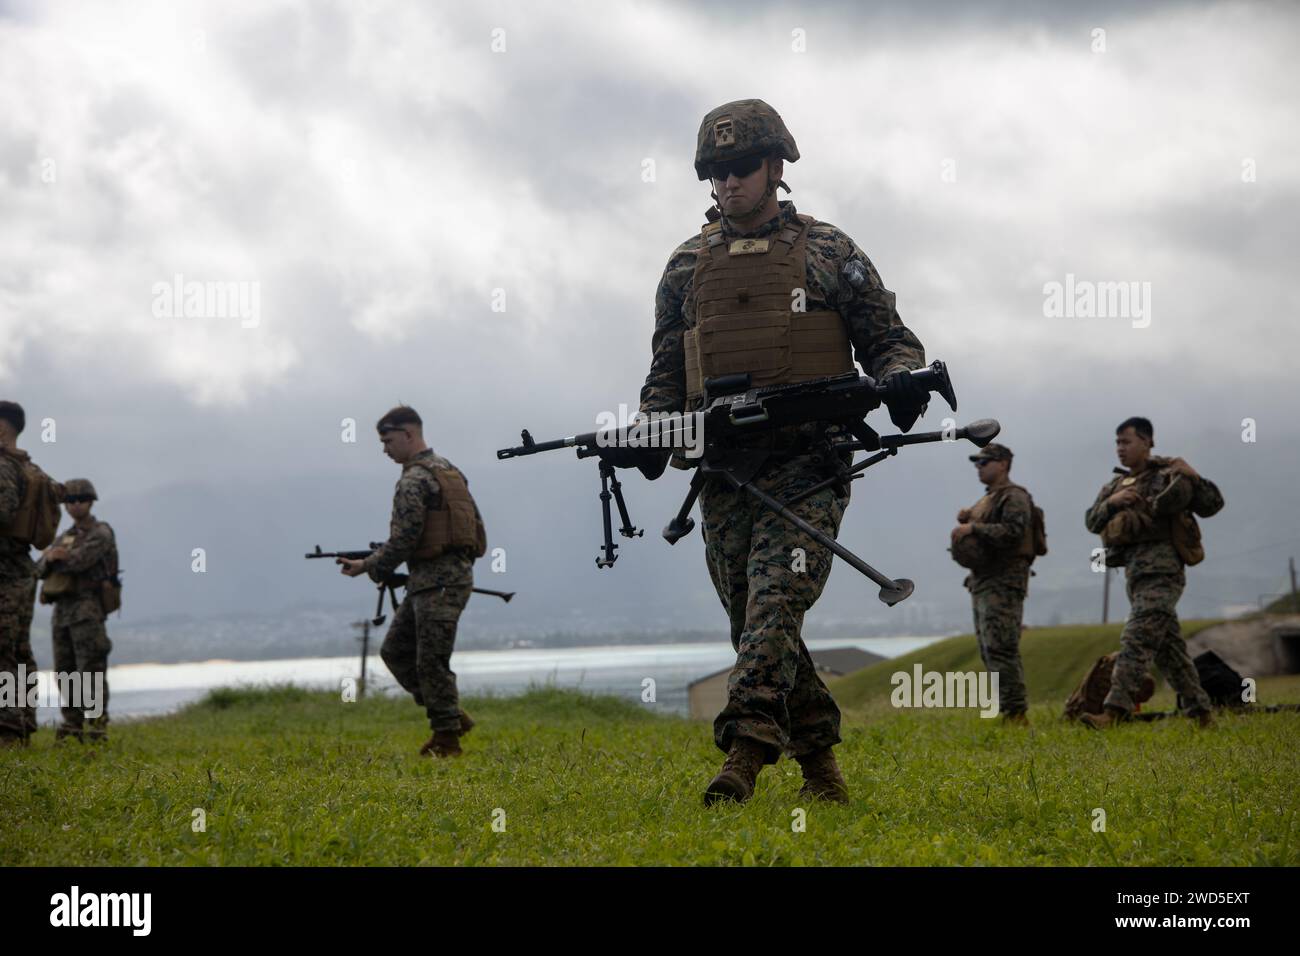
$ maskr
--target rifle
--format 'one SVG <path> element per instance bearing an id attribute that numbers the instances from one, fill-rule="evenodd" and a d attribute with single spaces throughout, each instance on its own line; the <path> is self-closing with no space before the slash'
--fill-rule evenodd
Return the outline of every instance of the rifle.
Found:
<path id="1" fill-rule="evenodd" d="M 520 446 L 497 450 L 498 459 L 514 458 L 564 448 L 575 447 L 578 458 L 600 456 L 601 502 L 604 531 L 603 556 L 596 559 L 597 567 L 610 568 L 616 560 L 609 500 L 618 503 L 624 538 L 643 534 L 632 526 L 609 451 L 637 449 L 651 459 L 669 449 L 700 459 L 683 505 L 661 533 L 671 545 L 694 529 L 690 513 L 707 478 L 717 474 L 826 548 L 880 586 L 879 599 L 890 607 L 907 598 L 915 587 L 910 579 L 891 579 L 790 510 L 794 504 L 823 489 L 855 480 L 869 467 L 897 454 L 901 446 L 965 439 L 982 448 L 1001 431 L 997 420 L 981 419 L 959 428 L 912 434 L 879 435 L 864 419 L 882 404 L 885 387 L 870 376 L 848 373 L 799 383 L 752 388 L 748 372 L 706 380 L 704 407 L 698 411 L 663 415 L 628 426 L 538 443 L 525 428 Z M 776 430 L 813 422 L 842 426 L 852 439 L 829 441 L 817 454 L 832 476 L 784 502 L 755 486 L 754 482 L 770 458 L 780 452 Z M 945 364 L 936 360 L 927 368 L 911 371 L 915 384 L 942 397 L 954 412 L 958 405 Z M 875 452 L 855 465 L 844 465 L 841 452 Z"/>
<path id="2" fill-rule="evenodd" d="M 384 623 L 386 616 L 383 612 L 385 591 L 389 595 L 392 611 L 396 613 L 399 603 L 395 593 L 397 588 L 406 586 L 410 575 L 393 572 L 378 584 L 378 597 L 376 611 L 371 624 L 378 626 Z M 335 558 L 337 563 L 341 564 L 343 560 L 363 560 L 383 546 L 383 542 L 371 542 L 367 550 L 324 552 L 318 544 L 313 552 L 305 554 L 305 559 Z M 508 603 L 516 592 L 509 592 L 473 587 L 472 592 L 495 596 Z"/>

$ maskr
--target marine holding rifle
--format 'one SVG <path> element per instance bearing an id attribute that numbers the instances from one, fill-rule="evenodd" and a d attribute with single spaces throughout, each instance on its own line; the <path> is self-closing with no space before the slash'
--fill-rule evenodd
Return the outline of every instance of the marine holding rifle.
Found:
<path id="1" fill-rule="evenodd" d="M 1135 698 L 1152 660 L 1182 699 L 1185 713 L 1204 727 L 1212 725 L 1211 702 L 1188 655 L 1175 609 L 1185 585 L 1184 565 L 1196 564 L 1205 557 L 1195 516 L 1210 517 L 1223 508 L 1225 502 L 1216 484 L 1199 475 L 1185 460 L 1150 455 L 1154 443 L 1152 422 L 1135 416 L 1117 426 L 1116 449 L 1121 473 L 1104 486 L 1084 518 L 1089 531 L 1101 535 L 1108 566 L 1125 566 L 1130 611 L 1121 638 L 1121 648 L 1113 670 L 1111 686 L 1101 715 L 1084 713 L 1080 719 L 1092 728 L 1104 729 L 1128 718 L 1134 710 Z"/>
<path id="2" fill-rule="evenodd" d="M 760 99 L 731 102 L 711 111 L 700 125 L 695 166 L 699 180 L 711 180 L 715 203 L 700 231 L 671 254 L 656 294 L 652 365 L 641 393 L 642 413 L 682 412 L 704 407 L 709 380 L 744 374 L 754 386 L 802 381 L 856 371 L 854 359 L 887 388 L 885 400 L 895 425 L 909 430 L 923 410 L 929 394 L 907 372 L 925 366 L 923 346 L 897 315 L 893 298 L 864 252 L 840 229 L 798 213 L 790 202 L 776 200 L 786 163 L 800 158 L 795 142 L 777 112 Z M 800 762 L 805 782 L 802 794 L 843 802 L 848 790 L 831 749 L 840 742 L 840 711 L 817 672 L 800 632 L 805 614 L 823 592 L 833 554 L 732 484 L 712 474 L 699 493 L 708 569 L 729 620 L 737 660 L 728 682 L 728 702 L 714 724 L 715 743 L 728 757 L 704 794 L 705 803 L 751 798 L 759 771 L 785 753 Z M 784 501 L 833 475 L 835 453 L 829 452 L 830 426 L 815 422 L 776 431 L 775 449 L 753 484 Z M 846 481 L 803 498 L 791 510 L 829 536 L 836 536 L 849 496 Z M 610 455 L 616 465 L 640 464 L 643 459 Z"/>
<path id="3" fill-rule="evenodd" d="M 403 467 L 395 489 L 389 539 L 365 559 L 338 558 L 344 574 L 354 577 L 366 573 L 377 583 L 387 580 L 404 561 L 408 566 L 407 595 L 395 615 L 381 649 L 381 657 L 402 687 L 426 710 L 433 733 L 419 753 L 449 758 L 463 753 L 458 739 L 471 729 L 474 721 L 460 708 L 455 676 L 450 667 L 458 620 L 472 592 L 474 560 L 486 552 L 486 537 L 481 517 L 461 471 L 425 444 L 420 415 L 409 406 L 398 406 L 385 413 L 376 426 L 386 455 Z"/>

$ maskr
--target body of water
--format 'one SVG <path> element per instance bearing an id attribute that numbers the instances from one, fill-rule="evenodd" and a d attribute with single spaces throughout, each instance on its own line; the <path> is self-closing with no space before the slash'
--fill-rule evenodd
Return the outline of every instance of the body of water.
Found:
<path id="1" fill-rule="evenodd" d="M 460 692 L 465 695 L 488 692 L 505 695 L 520 693 L 533 684 L 549 684 L 641 701 L 645 678 L 655 680 L 656 704 L 672 712 L 687 713 L 687 686 L 693 681 L 734 665 L 735 653 L 728 644 L 694 643 L 456 652 L 451 660 Z M 340 689 L 344 679 L 359 676 L 358 656 L 257 661 L 211 661 L 176 664 L 131 664 L 109 668 L 110 714 L 114 719 L 165 714 L 204 696 L 212 687 L 288 683 L 307 687 Z M 893 637 L 850 640 L 809 641 L 810 651 L 851 646 L 887 657 L 896 657 L 943 638 L 939 637 Z M 372 692 L 402 693 L 380 658 L 374 654 L 367 662 L 368 689 Z M 39 708 L 41 723 L 55 723 L 58 715 L 54 708 Z M 49 681 L 49 672 L 42 672 L 42 680 Z"/>

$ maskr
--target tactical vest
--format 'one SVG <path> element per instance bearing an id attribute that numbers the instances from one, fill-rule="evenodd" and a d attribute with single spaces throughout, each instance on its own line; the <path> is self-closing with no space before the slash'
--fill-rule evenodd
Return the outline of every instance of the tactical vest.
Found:
<path id="1" fill-rule="evenodd" d="M 1161 506 L 1159 510 L 1167 513 L 1152 518 L 1148 540 L 1171 542 L 1184 565 L 1193 566 L 1202 562 L 1205 556 L 1200 529 L 1195 516 L 1190 510 L 1194 493 L 1191 480 L 1169 469 L 1173 459 L 1151 455 L 1148 468 L 1136 478 L 1139 490 L 1152 504 L 1153 513 L 1158 502 Z M 1157 494 L 1151 496 L 1158 475 L 1164 478 L 1163 486 Z"/>
<path id="2" fill-rule="evenodd" d="M 486 538 L 484 526 L 463 474 L 453 466 L 442 467 L 429 458 L 421 458 L 407 464 L 404 471 L 420 466 L 433 476 L 440 488 L 440 507 L 426 511 L 422 537 L 412 557 L 418 560 L 428 560 L 454 549 L 468 550 L 478 558 L 486 554 Z"/>
<path id="3" fill-rule="evenodd" d="M 40 598 L 42 604 L 53 603 L 55 599 L 91 592 L 97 594 L 105 608 L 105 614 L 120 608 L 121 585 L 119 578 L 119 559 L 111 526 L 104 522 L 96 521 L 96 526 L 104 526 L 114 540 L 114 546 L 103 559 L 87 570 L 77 573 L 54 569 L 43 577 Z M 58 538 L 58 545 L 71 549 L 79 536 L 70 529 Z"/>
<path id="4" fill-rule="evenodd" d="M 709 222 L 700 230 L 704 244 L 694 271 L 695 327 L 686 332 L 684 342 L 688 402 L 693 404 L 703 396 L 705 380 L 725 375 L 749 373 L 752 387 L 803 381 L 853 371 L 855 366 L 845 324 L 838 312 L 823 308 L 794 312 L 795 290 L 803 290 L 803 303 L 808 301 L 806 238 L 813 217 L 799 215 L 797 223 L 789 223 L 769 237 L 726 240 L 719 222 Z"/>
<path id="5" fill-rule="evenodd" d="M 993 492 L 985 494 L 971 509 L 970 523 L 983 523 L 991 520 L 1005 496 L 1012 489 L 1025 490 L 1020 486 L 1010 483 Z M 1031 514 L 1022 540 L 1014 551 L 1009 549 L 999 553 L 1000 557 L 1007 558 L 1015 556 L 1033 559 L 1038 553 L 1035 542 L 1035 508 L 1031 499 Z"/>
<path id="6" fill-rule="evenodd" d="M 11 522 L 0 524 L 0 536 L 11 538 L 39 549 L 47 548 L 54 539 L 59 521 L 59 503 L 62 497 L 62 488 L 32 462 L 26 452 L 0 447 L 0 456 L 8 457 L 18 465 L 20 474 L 21 496 L 18 510 Z"/>
<path id="7" fill-rule="evenodd" d="M 1142 498 L 1138 505 L 1121 510 L 1111 517 L 1101 534 L 1102 543 L 1108 548 L 1118 548 L 1136 544 L 1173 541 L 1176 527 L 1181 536 L 1187 536 L 1187 522 L 1195 526 L 1195 520 L 1188 514 L 1184 520 L 1181 513 L 1157 517 L 1151 503 L 1162 493 L 1169 490 L 1171 474 L 1165 470 L 1172 459 L 1150 456 L 1147 467 L 1138 475 L 1118 479 L 1112 488 L 1112 493 L 1130 487 L 1134 488 Z M 1181 481 L 1182 488 L 1174 489 L 1190 498 L 1190 485 Z M 1160 492 L 1155 492 L 1158 479 L 1164 477 Z M 1200 539 L 1198 526 L 1194 530 L 1197 546 Z M 1199 559 L 1189 562 L 1184 558 L 1185 563 L 1198 563 Z"/>

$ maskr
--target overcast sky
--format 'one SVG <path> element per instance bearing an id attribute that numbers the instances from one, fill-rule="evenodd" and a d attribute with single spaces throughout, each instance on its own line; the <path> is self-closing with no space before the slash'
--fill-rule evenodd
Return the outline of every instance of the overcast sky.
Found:
<path id="1" fill-rule="evenodd" d="M 543 4 L 48 2 L 0 5 L 0 398 L 21 400 L 30 418 L 22 443 L 55 477 L 91 476 L 134 575 L 134 614 L 216 611 L 234 603 L 265 610 L 361 588 L 299 558 L 311 545 L 350 546 L 384 535 L 395 467 L 379 453 L 372 422 L 399 399 L 422 411 L 433 446 L 467 471 L 495 544 L 508 548 L 507 586 L 535 595 L 518 615 L 662 618 L 723 628 L 696 534 L 671 550 L 657 536 L 685 489 L 686 475 L 626 483 L 634 518 L 650 530 L 611 572 L 593 568 L 599 533 L 595 466 L 564 455 L 499 463 L 493 454 L 527 425 L 539 440 L 594 428 L 597 413 L 635 402 L 648 365 L 655 287 L 671 249 L 698 229 L 710 198 L 691 168 L 695 135 L 703 113 L 729 99 L 759 96 L 781 111 L 803 154 L 786 172 L 797 208 L 845 229 L 870 256 L 929 355 L 950 363 L 964 419 L 996 416 L 1017 456 L 1015 474 L 1046 508 L 1052 553 L 1038 565 L 1037 589 L 1092 587 L 1082 513 L 1111 471 L 1114 424 L 1132 413 L 1155 419 L 1158 453 L 1182 454 L 1223 487 L 1229 509 L 1205 526 L 1209 555 L 1188 592 L 1205 614 L 1279 586 L 1300 535 L 1296 481 L 1296 255 L 1300 204 L 1294 49 L 1300 12 L 1286 5 L 1182 4 L 965 8 L 962 4 L 805 5 Z M 961 607 L 960 572 L 943 551 L 954 511 L 980 493 L 963 449 L 913 448 L 857 483 L 844 540 L 889 573 L 917 580 L 916 606 Z M 161 314 L 158 288 L 180 281 L 239 282 L 259 296 L 257 316 Z M 1045 285 L 1067 283 L 1136 282 L 1145 312 L 1122 316 L 1047 315 Z M 840 567 L 813 619 L 887 614 L 852 570 Z M 209 549 L 207 574 L 190 573 L 192 548 Z M 341 440 L 347 418 L 358 422 L 356 442 Z"/>

